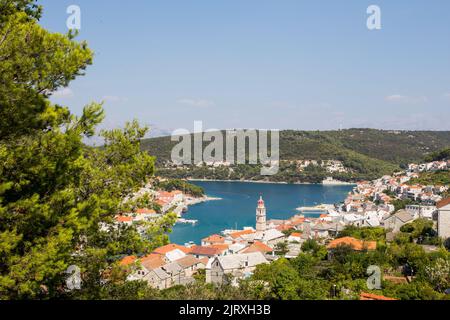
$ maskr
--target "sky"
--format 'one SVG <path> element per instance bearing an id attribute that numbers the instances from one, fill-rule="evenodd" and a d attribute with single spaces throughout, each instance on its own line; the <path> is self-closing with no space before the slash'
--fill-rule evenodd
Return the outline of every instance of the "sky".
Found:
<path id="1" fill-rule="evenodd" d="M 77 40 L 86 40 L 95 53 L 94 62 L 86 71 L 86 75 L 77 79 L 51 97 L 54 102 L 68 106 L 73 112 L 79 114 L 84 105 L 92 101 L 103 101 L 107 116 L 103 128 L 121 127 L 127 121 L 135 119 L 152 127 L 153 135 L 168 134 L 179 127 L 193 131 L 194 121 L 203 121 L 203 129 L 255 128 L 270 129 L 332 130 L 343 128 L 369 128 L 412 130 L 450 130 L 450 0 L 370 0 L 276 0 L 176 0 L 57 0 L 40 0 L 45 10 L 40 24 L 53 32 L 67 33 L 67 6 L 78 5 L 81 10 L 81 29 Z M 381 30 L 369 30 L 366 24 L 369 14 L 365 11 L 373 3 L 381 8 Z"/>

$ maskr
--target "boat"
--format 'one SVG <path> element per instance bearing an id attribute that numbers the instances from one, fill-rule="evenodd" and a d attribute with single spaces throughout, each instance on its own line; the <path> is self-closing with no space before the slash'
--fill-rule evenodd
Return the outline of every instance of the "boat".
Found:
<path id="1" fill-rule="evenodd" d="M 194 225 L 198 223 L 198 220 L 193 220 L 181 218 L 180 217 L 177 221 L 177 223 L 187 224 L 191 224 Z"/>

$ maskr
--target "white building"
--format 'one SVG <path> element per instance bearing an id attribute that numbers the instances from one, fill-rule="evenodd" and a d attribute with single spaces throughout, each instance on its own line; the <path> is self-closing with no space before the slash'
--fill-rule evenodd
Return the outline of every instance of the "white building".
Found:
<path id="1" fill-rule="evenodd" d="M 405 209 L 406 211 L 412 215 L 415 219 L 420 218 L 425 218 L 432 219 L 433 215 L 437 210 L 436 206 L 418 205 L 407 205 Z"/>

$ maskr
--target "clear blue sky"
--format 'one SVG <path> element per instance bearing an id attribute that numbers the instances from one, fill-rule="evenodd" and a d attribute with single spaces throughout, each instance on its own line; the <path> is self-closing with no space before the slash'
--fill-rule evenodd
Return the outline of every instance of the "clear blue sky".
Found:
<path id="1" fill-rule="evenodd" d="M 41 24 L 52 31 L 66 33 L 67 6 L 75 4 L 81 7 L 82 28 L 78 39 L 87 41 L 95 53 L 94 65 L 87 69 L 87 75 L 74 81 L 68 90 L 59 93 L 54 101 L 68 106 L 77 114 L 87 102 L 104 100 L 107 117 L 104 127 L 116 127 L 134 118 L 155 127 L 155 134 L 178 128 L 193 129 L 193 120 L 203 120 L 205 128 L 249 128 L 322 130 L 355 127 L 366 127 L 390 129 L 417 129 L 450 130 L 450 0 L 405 0 L 387 1 L 343 0 L 315 1 L 285 0 L 280 1 L 248 0 L 149 0 L 112 1 L 100 0 L 42 0 L 44 14 Z M 370 31 L 366 28 L 367 8 L 370 4 L 380 5 L 382 15 L 382 30 Z"/>

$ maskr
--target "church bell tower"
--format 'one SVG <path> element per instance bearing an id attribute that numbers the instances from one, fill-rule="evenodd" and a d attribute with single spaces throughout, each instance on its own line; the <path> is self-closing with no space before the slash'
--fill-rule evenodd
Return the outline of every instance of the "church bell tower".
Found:
<path id="1" fill-rule="evenodd" d="M 258 231 L 262 232 L 266 231 L 267 226 L 266 221 L 266 209 L 262 197 L 262 195 L 258 201 L 258 204 L 256 210 L 256 231 Z"/>

